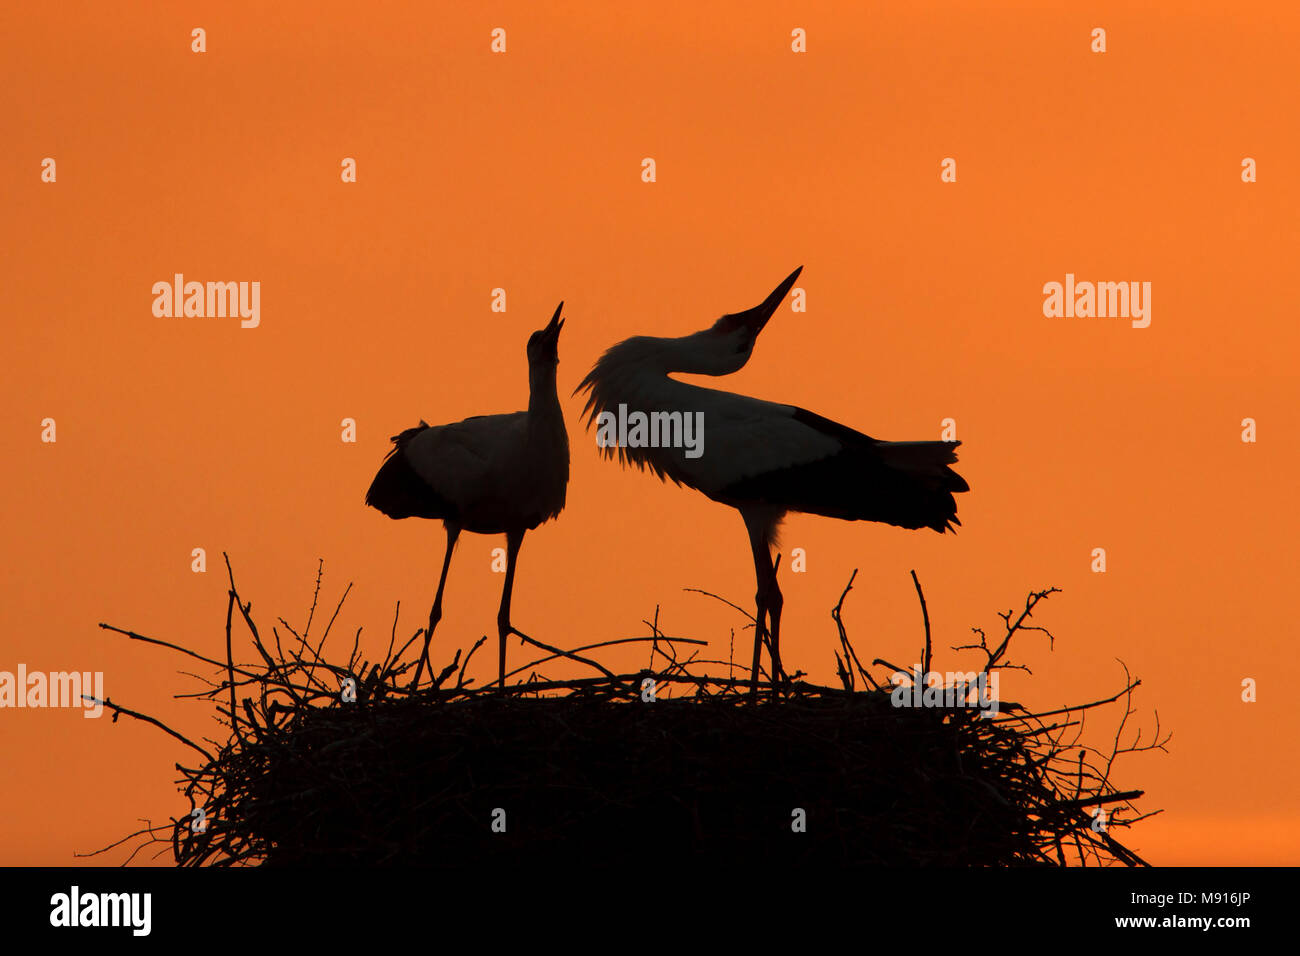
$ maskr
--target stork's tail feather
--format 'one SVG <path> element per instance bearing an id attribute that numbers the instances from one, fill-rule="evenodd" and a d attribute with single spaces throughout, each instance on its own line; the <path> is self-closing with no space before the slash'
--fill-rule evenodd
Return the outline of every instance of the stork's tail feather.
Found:
<path id="1" fill-rule="evenodd" d="M 954 494 L 969 491 L 969 484 L 949 466 L 957 462 L 956 449 L 961 442 L 937 441 L 879 442 L 877 446 L 885 463 L 892 471 L 905 478 L 908 486 L 907 493 L 901 496 L 906 527 L 928 527 L 941 533 L 962 525 L 957 516 Z"/>
<path id="2" fill-rule="evenodd" d="M 393 447 L 389 449 L 385 459 L 393 456 L 396 452 L 402 448 L 415 436 L 429 427 L 430 427 L 422 418 L 418 425 L 404 430 L 398 434 L 390 437 Z"/>

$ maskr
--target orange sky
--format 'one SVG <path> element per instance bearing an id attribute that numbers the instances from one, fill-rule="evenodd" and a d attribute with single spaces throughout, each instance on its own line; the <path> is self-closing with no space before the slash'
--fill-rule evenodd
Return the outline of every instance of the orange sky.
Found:
<path id="1" fill-rule="evenodd" d="M 319 556 L 326 560 L 326 602 L 355 582 L 336 629 L 385 646 L 395 600 L 411 633 L 428 613 L 443 543 L 436 523 L 388 520 L 361 502 L 393 433 L 423 418 L 434 423 L 525 406 L 525 340 L 566 300 L 559 380 L 573 448 L 568 509 L 523 542 L 513 616 L 521 629 L 562 647 L 642 633 L 657 604 L 667 632 L 725 642 L 737 616 L 682 588 L 704 587 L 746 604 L 755 590 L 743 527 L 735 511 L 600 460 L 570 392 L 603 348 L 631 334 L 682 335 L 756 303 L 799 263 L 809 311 L 778 311 L 744 371 L 714 384 L 807 407 L 883 439 L 938 438 L 942 419 L 956 419 L 965 478 L 957 537 L 792 515 L 782 541 L 807 550 L 807 573 L 783 573 L 785 664 L 834 681 L 832 607 L 853 567 L 862 569 L 844 614 L 860 653 L 912 662 L 921 634 L 908 568 L 921 575 L 940 646 L 961 642 L 1036 587 L 1061 586 L 1038 618 L 1058 635 L 1054 653 L 1030 636 L 1016 652 L 1036 673 L 1004 677 L 1004 696 L 1047 708 L 1107 695 L 1122 686 L 1121 657 L 1142 681 L 1135 721 L 1175 732 L 1169 751 L 1121 761 L 1116 780 L 1165 812 L 1126 837 L 1154 863 L 1300 863 L 1300 790 L 1291 725 L 1297 392 L 1292 280 L 1298 191 L 1295 56 L 1300 14 L 1293 3 L 1093 3 L 1063 11 L 1026 3 L 792 4 L 557 4 L 425 5 L 380 3 L 12 4 L 0 16 L 0 192 L 4 328 L 0 670 L 104 670 L 108 695 L 196 735 L 219 733 L 210 706 L 169 697 L 198 689 L 177 656 L 99 631 L 103 620 L 220 656 L 225 612 L 224 549 L 263 626 L 304 617 Z M 152 728 L 56 710 L 0 710 L 0 864 L 60 864 L 185 807 L 171 784 L 185 749 Z M 493 629 L 501 579 L 489 566 L 500 538 L 465 535 L 451 571 L 438 657 Z M 193 279 L 261 281 L 261 323 L 153 316 L 151 286 L 180 272 Z M 1081 279 L 1152 282 L 1152 326 L 1115 319 L 1044 317 L 1042 286 L 1071 272 Z M 1097 745 L 1113 731 L 1114 711 L 1089 721 Z M 340 182 L 342 158 L 357 158 L 358 183 Z M 192 548 L 207 548 L 208 573 L 191 573 Z M 957 159 L 957 183 L 939 182 L 942 158 Z M 1241 182 L 1242 157 L 1257 159 L 1259 182 Z M 792 28 L 807 30 L 808 53 L 790 52 Z M 1242 418 L 1258 420 L 1258 443 L 1241 442 Z M 207 53 L 190 52 L 193 27 L 207 29 Z M 489 311 L 493 288 L 507 289 L 508 312 Z M 1240 701 L 1244 677 L 1258 681 L 1258 703 Z M 344 417 L 359 423 L 355 445 L 339 440 Z M 507 53 L 488 50 L 496 26 L 507 29 Z M 57 160 L 57 183 L 40 182 L 43 158 Z M 657 160 L 657 183 L 641 182 L 642 158 Z M 1089 51 L 1096 26 L 1107 29 L 1107 53 Z M 1089 570 L 1095 547 L 1107 549 L 1107 573 Z M 45 417 L 57 420 L 57 443 L 40 441 Z M 640 665 L 641 649 L 610 661 Z"/>

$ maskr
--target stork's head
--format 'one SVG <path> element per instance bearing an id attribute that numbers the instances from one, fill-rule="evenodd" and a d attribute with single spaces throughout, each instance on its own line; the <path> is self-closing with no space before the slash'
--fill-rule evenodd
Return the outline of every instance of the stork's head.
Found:
<path id="1" fill-rule="evenodd" d="M 718 361 L 719 371 L 708 374 L 725 374 L 738 370 L 747 362 L 758 335 L 775 312 L 796 281 L 802 270 L 802 266 L 793 271 L 761 304 L 748 310 L 723 316 L 709 329 L 695 337 L 712 352 Z"/>
<path id="2" fill-rule="evenodd" d="M 565 321 L 560 317 L 564 302 L 561 301 L 547 327 L 534 332 L 530 337 L 527 346 L 527 355 L 530 365 L 558 365 L 558 338 Z"/>

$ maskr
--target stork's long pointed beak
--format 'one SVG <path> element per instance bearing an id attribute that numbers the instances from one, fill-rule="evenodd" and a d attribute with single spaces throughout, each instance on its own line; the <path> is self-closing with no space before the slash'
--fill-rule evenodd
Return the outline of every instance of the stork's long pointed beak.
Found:
<path id="1" fill-rule="evenodd" d="M 564 324 L 564 319 L 561 318 L 561 314 L 564 304 L 562 300 L 554 313 L 552 318 L 544 330 L 552 339 L 558 339 L 558 335 Z"/>
<path id="2" fill-rule="evenodd" d="M 749 310 L 726 317 L 731 328 L 739 324 L 748 325 L 756 337 L 783 301 L 802 271 L 802 265 L 781 282 L 761 304 Z"/>

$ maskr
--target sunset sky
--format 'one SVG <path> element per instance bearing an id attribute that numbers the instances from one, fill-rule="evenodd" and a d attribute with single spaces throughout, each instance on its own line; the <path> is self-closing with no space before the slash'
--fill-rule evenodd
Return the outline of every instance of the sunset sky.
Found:
<path id="1" fill-rule="evenodd" d="M 260 624 L 304 620 L 321 557 L 328 610 L 352 581 L 332 639 L 383 653 L 398 600 L 406 637 L 428 617 L 443 547 L 438 523 L 389 520 L 362 501 L 396 431 L 526 406 L 525 341 L 566 301 L 558 374 L 573 459 L 566 511 L 524 539 L 512 612 L 520 629 L 562 648 L 644 633 L 657 608 L 665 632 L 711 641 L 710 657 L 750 659 L 741 615 L 684 588 L 705 588 L 747 607 L 755 591 L 748 545 L 736 511 L 600 458 L 571 392 L 604 348 L 633 334 L 684 335 L 758 302 L 797 265 L 808 311 L 778 310 L 741 373 L 702 383 L 799 405 L 884 440 L 940 439 L 943 420 L 955 421 L 965 493 L 956 536 L 792 514 L 781 547 L 806 549 L 807 572 L 782 567 L 784 664 L 834 684 L 832 607 L 856 567 L 844 618 L 860 654 L 914 663 L 923 633 L 909 568 L 924 584 L 942 671 L 975 668 L 976 656 L 947 651 L 1039 588 L 1060 587 L 1034 618 L 1057 636 L 1025 635 L 1011 656 L 1034 671 L 1003 675 L 1003 696 L 1044 710 L 1107 696 L 1124 686 L 1121 659 L 1141 682 L 1129 728 L 1174 733 L 1167 750 L 1122 758 L 1112 780 L 1163 813 L 1119 837 L 1155 864 L 1300 864 L 1300 786 L 1293 713 L 1300 336 L 1293 279 L 1300 192 L 1300 88 L 1295 77 L 1300 11 L 1294 3 L 1042 3 L 352 4 L 331 3 L 9 4 L 0 16 L 0 301 L 5 317 L 0 489 L 0 671 L 103 671 L 107 696 L 197 737 L 222 735 L 210 704 L 171 698 L 201 689 L 182 657 L 98 629 L 103 621 L 224 657 L 225 551 Z M 173 785 L 187 749 L 153 727 L 65 710 L 0 709 L 0 864 L 61 864 L 188 807 Z M 451 571 L 434 662 L 494 630 L 502 578 L 490 565 L 504 538 L 464 535 Z M 1151 283 L 1149 328 L 1122 318 L 1046 317 L 1043 286 L 1075 280 Z M 260 282 L 260 321 L 154 315 L 154 283 L 186 280 Z M 1121 709 L 1092 712 L 1084 739 L 1109 747 Z M 646 663 L 641 646 L 602 658 L 632 669 Z M 480 680 L 495 676 L 494 653 L 474 659 Z M 191 570 L 193 548 L 206 549 L 206 573 Z"/>

